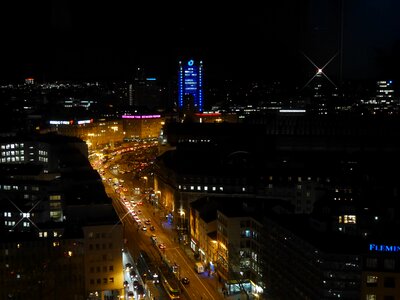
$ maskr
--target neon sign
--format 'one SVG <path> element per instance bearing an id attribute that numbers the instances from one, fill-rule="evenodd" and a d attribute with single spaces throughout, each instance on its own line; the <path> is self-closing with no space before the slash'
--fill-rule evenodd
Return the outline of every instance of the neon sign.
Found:
<path id="1" fill-rule="evenodd" d="M 125 119 L 146 119 L 155 118 L 159 118 L 162 116 L 160 115 L 122 115 L 122 118 Z"/>
<path id="2" fill-rule="evenodd" d="M 392 245 L 385 245 L 369 244 L 369 251 L 386 252 L 400 252 L 400 246 Z"/>

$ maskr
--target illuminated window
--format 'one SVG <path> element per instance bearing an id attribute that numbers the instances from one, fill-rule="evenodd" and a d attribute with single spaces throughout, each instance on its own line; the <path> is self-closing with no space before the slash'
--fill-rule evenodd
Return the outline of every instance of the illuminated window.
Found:
<path id="1" fill-rule="evenodd" d="M 371 287 L 373 286 L 377 286 L 378 280 L 378 276 L 370 275 L 368 275 L 367 278 L 367 286 Z"/>
<path id="2" fill-rule="evenodd" d="M 377 296 L 374 294 L 367 294 L 366 296 L 366 300 L 377 300 Z"/>
<path id="3" fill-rule="evenodd" d="M 344 215 L 343 218 L 343 222 L 346 224 L 356 224 L 356 216 L 354 215 Z"/>

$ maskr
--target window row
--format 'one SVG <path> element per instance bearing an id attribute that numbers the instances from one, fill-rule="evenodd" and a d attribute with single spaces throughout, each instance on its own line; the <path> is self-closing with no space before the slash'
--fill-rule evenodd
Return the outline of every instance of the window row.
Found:
<path id="1" fill-rule="evenodd" d="M 24 155 L 24 150 L 15 150 L 17 151 L 11 150 L 13 151 L 2 151 L 1 154 L 3 156 L 15 156 Z"/>
<path id="2" fill-rule="evenodd" d="M 114 278 L 112 277 L 108 277 L 110 278 L 103 278 L 103 280 L 101 280 L 101 278 L 94 279 L 90 279 L 90 284 L 92 285 L 97 284 L 97 285 L 101 284 L 114 283 Z"/>
<path id="3" fill-rule="evenodd" d="M 108 245 L 104 243 L 103 244 L 99 245 L 101 244 L 89 244 L 89 250 L 96 250 L 105 249 L 109 248 L 107 249 L 111 249 L 113 248 L 113 244 L 112 243 L 108 243 Z"/>
<path id="4" fill-rule="evenodd" d="M 14 144 L 9 144 L 1 145 L 1 149 L 10 149 L 23 148 L 24 146 L 24 144 L 22 143 L 12 143 Z"/>
<path id="5" fill-rule="evenodd" d="M 24 156 L 15 156 L 17 157 L 13 157 L 1 158 L 1 162 L 3 163 L 10 162 L 24 162 L 25 160 Z"/>

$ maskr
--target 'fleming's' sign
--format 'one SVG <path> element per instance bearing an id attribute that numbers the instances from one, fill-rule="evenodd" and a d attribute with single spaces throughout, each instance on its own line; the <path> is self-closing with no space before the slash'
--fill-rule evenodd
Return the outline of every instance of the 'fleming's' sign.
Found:
<path id="1" fill-rule="evenodd" d="M 400 252 L 400 246 L 392 245 L 385 245 L 369 244 L 369 251 L 386 252 Z"/>

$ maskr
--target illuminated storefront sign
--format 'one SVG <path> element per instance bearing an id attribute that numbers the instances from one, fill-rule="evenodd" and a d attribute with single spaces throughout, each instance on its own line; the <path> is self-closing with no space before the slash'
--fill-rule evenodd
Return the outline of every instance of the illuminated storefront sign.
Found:
<path id="1" fill-rule="evenodd" d="M 392 245 L 386 245 L 380 244 L 382 245 L 373 244 L 369 244 L 369 251 L 386 252 L 400 252 L 400 246 Z"/>
<path id="2" fill-rule="evenodd" d="M 62 120 L 50 120 L 49 123 L 51 125 L 68 125 L 73 124 L 73 121 L 72 120 L 68 121 Z"/>
<path id="3" fill-rule="evenodd" d="M 155 118 L 159 118 L 162 116 L 160 115 L 122 115 L 122 118 L 127 119 L 146 119 Z"/>
<path id="4" fill-rule="evenodd" d="M 93 122 L 93 119 L 89 119 L 91 120 L 78 120 L 77 123 L 80 124 L 88 124 Z"/>

